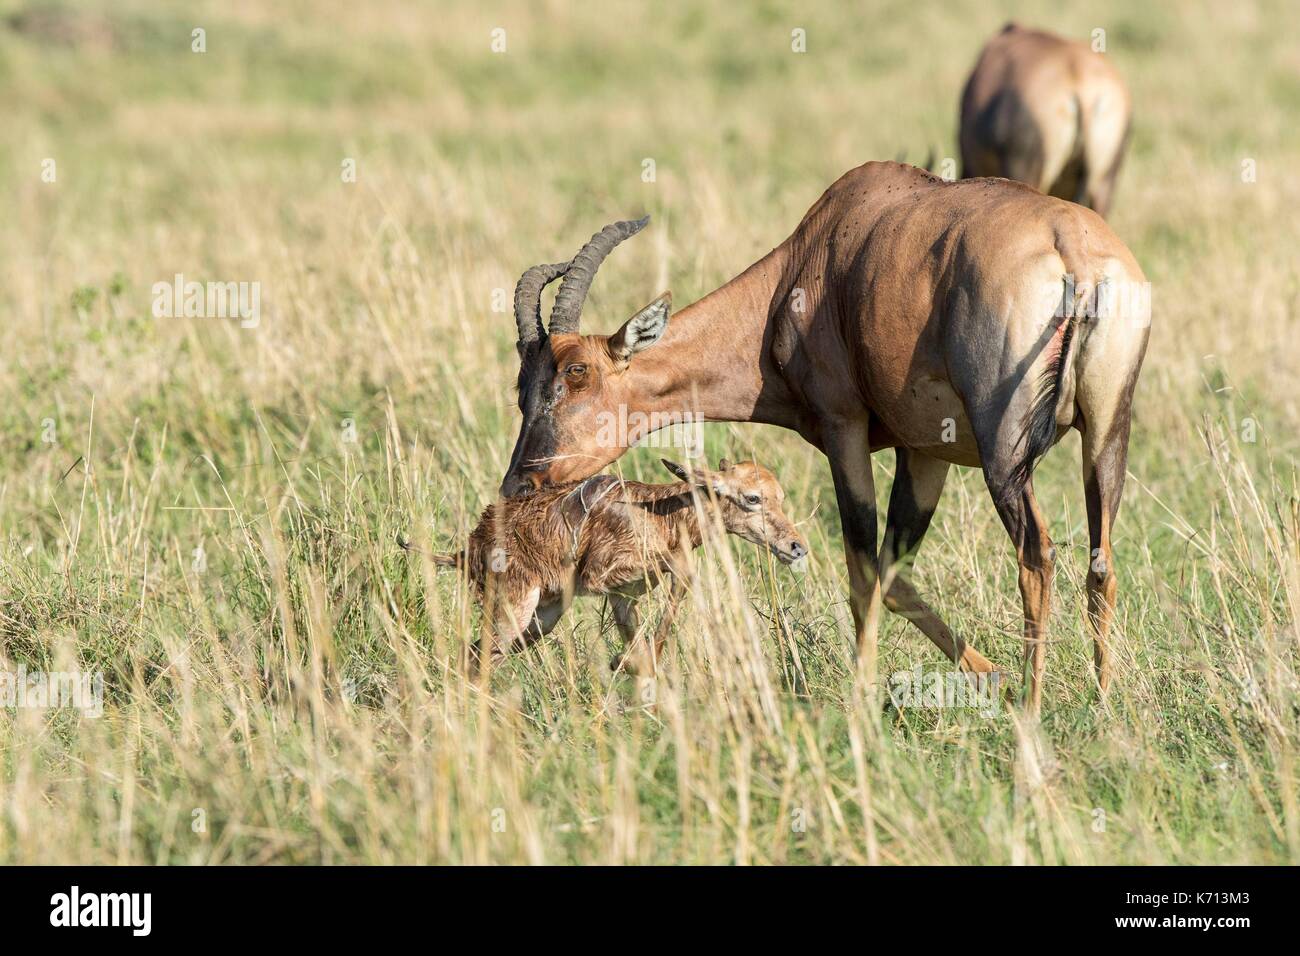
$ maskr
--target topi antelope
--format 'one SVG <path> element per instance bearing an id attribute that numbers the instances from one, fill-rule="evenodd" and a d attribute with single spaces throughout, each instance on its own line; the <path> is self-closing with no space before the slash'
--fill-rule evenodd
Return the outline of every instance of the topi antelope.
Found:
<path id="1" fill-rule="evenodd" d="M 1093 51 L 1088 45 L 1010 23 L 986 45 L 964 89 L 961 102 L 959 135 L 963 177 L 998 176 L 1024 182 L 1043 192 L 1093 208 L 1104 217 L 1108 212 L 1130 130 L 1131 100 L 1124 83 L 1106 57 Z"/>
<path id="2" fill-rule="evenodd" d="M 652 676 L 690 576 L 689 553 L 702 544 L 712 514 L 726 531 L 767 549 L 786 565 L 805 557 L 808 548 L 782 510 L 785 495 L 773 473 L 751 461 L 732 464 L 723 458 L 717 471 L 696 467 L 689 473 L 677 463 L 662 461 L 680 482 L 654 485 L 599 476 L 521 497 L 501 499 L 486 509 L 463 552 L 434 556 L 435 563 L 462 568 L 472 581 L 484 610 L 484 638 L 474 657 L 500 657 L 514 647 L 528 645 L 551 631 L 576 595 L 608 595 L 626 651 L 612 666 L 640 676 Z M 640 636 L 636 598 L 665 578 L 671 579 L 669 602 L 650 645 Z"/>
<path id="3" fill-rule="evenodd" d="M 597 473 L 643 436 L 633 429 L 613 443 L 598 425 L 620 407 L 641 413 L 635 420 L 661 424 L 670 418 L 765 423 L 794 429 L 829 458 L 843 531 L 858 651 L 865 678 L 873 683 L 880 604 L 910 620 L 965 671 L 990 672 L 993 665 L 945 624 L 911 586 L 911 564 L 936 508 L 950 464 L 979 467 L 1017 555 L 1024 616 L 1025 701 L 1034 713 L 1040 705 L 1055 550 L 1034 494 L 1032 476 L 1037 461 L 1071 426 L 1082 432 L 1083 478 L 1092 554 L 1087 582 L 1096 679 L 1104 692 L 1111 674 L 1107 640 L 1117 593 L 1110 539 L 1125 477 L 1131 403 L 1149 332 L 1150 296 L 1115 293 L 1148 288 L 1135 258 L 1095 212 L 1001 178 L 945 182 L 914 167 L 873 161 L 846 173 L 823 194 L 790 237 L 734 279 L 669 319 L 669 296 L 662 294 L 611 335 L 579 335 L 579 311 L 598 266 L 615 245 L 642 229 L 647 220 L 617 223 L 597 233 L 567 265 L 537 266 L 524 273 L 516 291 L 521 428 L 501 491 L 507 496 Z M 879 554 L 871 453 L 894 448 L 896 470 Z M 543 328 L 539 304 L 543 284 L 563 275 L 548 329 Z"/>

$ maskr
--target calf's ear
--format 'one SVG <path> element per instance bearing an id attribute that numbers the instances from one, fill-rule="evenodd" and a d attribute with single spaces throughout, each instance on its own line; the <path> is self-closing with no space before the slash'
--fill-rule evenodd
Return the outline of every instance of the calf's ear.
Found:
<path id="1" fill-rule="evenodd" d="M 690 481 L 690 477 L 686 470 L 680 465 L 667 459 L 661 458 L 661 462 L 669 472 L 682 481 Z"/>
<path id="2" fill-rule="evenodd" d="M 626 321 L 623 326 L 608 339 L 608 352 L 617 365 L 624 366 L 631 360 L 632 356 L 658 342 L 667 327 L 671 305 L 671 293 L 665 292 Z"/>
<path id="3" fill-rule="evenodd" d="M 681 465 L 666 459 L 660 459 L 664 466 L 680 480 L 694 485 L 699 488 L 707 490 L 712 489 L 715 494 L 721 495 L 725 494 L 725 488 L 719 479 L 718 475 L 701 466 L 693 466 L 689 471 Z"/>

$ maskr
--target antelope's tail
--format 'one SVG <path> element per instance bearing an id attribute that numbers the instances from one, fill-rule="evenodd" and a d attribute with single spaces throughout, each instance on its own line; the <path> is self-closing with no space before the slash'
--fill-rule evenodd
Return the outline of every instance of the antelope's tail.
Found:
<path id="1" fill-rule="evenodd" d="M 428 555 L 433 564 L 440 566 L 462 568 L 466 567 L 466 555 L 464 551 L 450 553 L 435 553 Z M 396 542 L 401 549 L 408 553 L 423 554 L 422 550 L 407 539 L 400 532 L 396 536 Z"/>
<path id="2" fill-rule="evenodd" d="M 1072 276 L 1063 277 L 1063 292 L 1058 326 L 1059 346 L 1044 367 L 1037 385 L 1037 392 L 1026 419 L 1022 444 L 1025 452 L 1011 474 L 1012 488 L 1023 488 L 1031 476 L 1038 461 L 1056 443 L 1059 424 L 1068 423 L 1074 399 L 1075 374 L 1074 362 L 1078 354 L 1076 335 L 1079 321 L 1095 314 L 1098 292 L 1097 287 L 1090 283 L 1075 285 Z"/>

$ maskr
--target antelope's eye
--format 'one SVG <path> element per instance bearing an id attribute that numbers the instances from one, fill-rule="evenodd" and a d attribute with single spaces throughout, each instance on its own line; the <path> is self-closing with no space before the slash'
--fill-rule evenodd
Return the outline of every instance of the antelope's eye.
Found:
<path id="1" fill-rule="evenodd" d="M 587 368 L 585 365 L 579 364 L 572 364 L 567 367 L 565 371 L 566 376 L 573 378 L 581 378 L 586 374 Z"/>
<path id="2" fill-rule="evenodd" d="M 757 507 L 761 502 L 761 498 L 758 494 L 748 493 L 743 496 L 744 501 L 747 505 Z"/>

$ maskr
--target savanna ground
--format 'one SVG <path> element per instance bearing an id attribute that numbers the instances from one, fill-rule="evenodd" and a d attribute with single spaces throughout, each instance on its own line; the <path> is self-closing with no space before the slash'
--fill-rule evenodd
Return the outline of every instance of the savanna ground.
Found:
<path id="1" fill-rule="evenodd" d="M 12 863 L 578 862 L 1187 863 L 1300 861 L 1298 644 L 1297 363 L 1300 35 L 1293 4 L 1102 4 L 1062 13 L 1058 3 L 655 4 L 306 2 L 0 4 L 0 94 L 6 125 L 0 300 L 8 333 L 0 373 L 0 670 L 102 671 L 105 714 L 0 710 L 0 861 Z M 1010 16 L 1081 38 L 1099 28 L 1136 98 L 1136 127 L 1112 222 L 1153 281 L 1154 330 L 1138 397 L 1116 559 L 1121 583 L 1115 689 L 1096 701 L 1081 602 L 1088 547 L 1075 434 L 1041 465 L 1036 484 L 1058 548 L 1057 594 L 1041 727 L 961 708 L 883 711 L 856 687 L 839 527 L 825 460 L 792 433 L 758 426 L 707 425 L 707 456 L 755 457 L 778 470 L 814 553 L 800 575 L 735 542 L 710 547 L 653 708 L 606 666 L 617 640 L 607 608 L 588 600 L 544 644 L 501 668 L 484 694 L 455 667 L 478 624 L 463 585 L 394 547 L 398 532 L 446 549 L 465 534 L 501 479 L 517 427 L 510 289 L 524 266 L 567 257 L 601 224 L 650 211 L 653 225 L 607 261 L 588 300 L 584 328 L 607 332 L 665 286 L 682 305 L 713 289 L 785 237 L 829 182 L 866 159 L 954 155 L 958 92 L 982 42 Z M 989 658 L 1015 672 L 1022 648 L 1014 555 L 976 471 L 954 470 L 918 566 L 920 590 Z M 154 317 L 152 285 L 174 277 L 261 283 L 261 321 Z M 919 632 L 891 617 L 881 633 L 881 673 L 946 666 Z M 658 449 L 636 449 L 618 464 L 625 475 L 663 481 Z M 875 462 L 882 505 L 893 456 Z M 806 53 L 791 51 L 793 29 L 806 29 Z"/>

